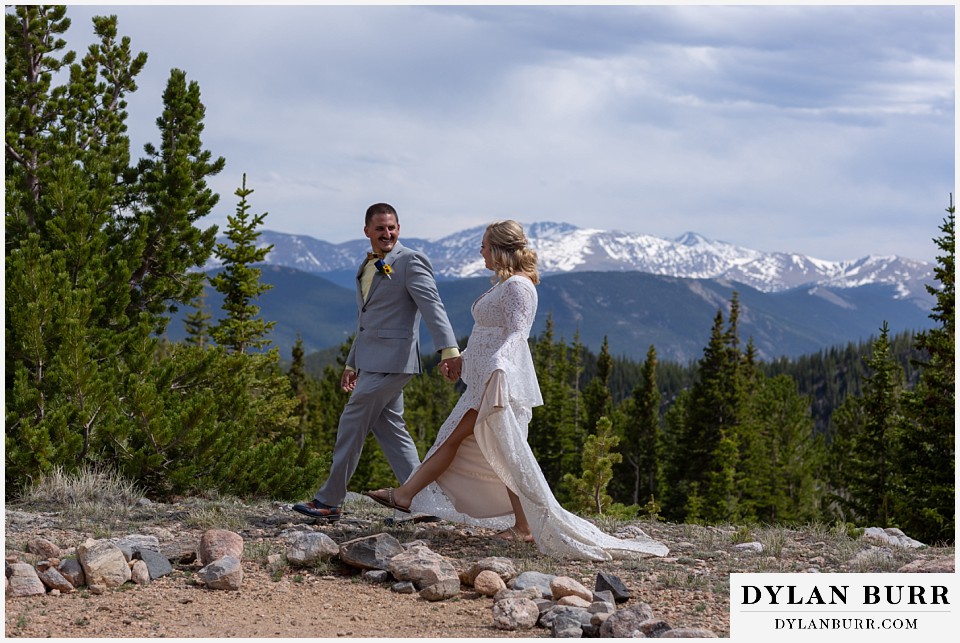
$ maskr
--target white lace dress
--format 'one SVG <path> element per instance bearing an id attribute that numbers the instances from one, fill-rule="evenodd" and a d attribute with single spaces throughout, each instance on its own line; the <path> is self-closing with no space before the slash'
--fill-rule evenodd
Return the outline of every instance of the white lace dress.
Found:
<path id="1" fill-rule="evenodd" d="M 539 551 L 556 557 L 597 560 L 643 555 L 666 555 L 668 547 L 641 534 L 632 539 L 618 539 L 604 533 L 589 522 L 563 509 L 553 495 L 527 442 L 527 431 L 533 408 L 543 403 L 527 340 L 534 320 L 537 306 L 537 292 L 532 282 L 525 277 L 515 276 L 496 285 L 473 304 L 472 311 L 475 323 L 463 356 L 462 378 L 467 388 L 443 425 L 425 460 L 446 440 L 470 408 L 478 411 L 474 433 L 463 441 L 451 466 L 433 483 L 420 492 L 411 503 L 411 510 L 439 516 L 444 519 L 502 530 L 514 524 L 513 513 L 507 492 L 508 487 L 518 494 Z"/>

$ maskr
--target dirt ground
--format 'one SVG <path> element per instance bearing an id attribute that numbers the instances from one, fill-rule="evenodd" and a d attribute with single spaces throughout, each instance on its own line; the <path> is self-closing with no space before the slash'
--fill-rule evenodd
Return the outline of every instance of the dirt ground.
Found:
<path id="1" fill-rule="evenodd" d="M 11 558 L 34 563 L 36 556 L 24 552 L 30 537 L 41 536 L 60 546 L 65 557 L 88 537 L 115 537 L 130 533 L 153 534 L 161 541 L 197 542 L 206 528 L 229 528 L 245 537 L 244 578 L 241 591 L 208 590 L 194 579 L 199 563 L 174 565 L 174 572 L 143 587 L 130 584 L 95 595 L 83 588 L 69 594 L 5 599 L 5 637 L 206 638 L 214 637 L 427 638 L 549 637 L 549 630 L 503 631 L 492 626 L 492 600 L 463 587 L 459 597 L 436 603 L 391 591 L 388 584 L 374 584 L 363 579 L 360 572 L 334 559 L 312 568 L 296 568 L 267 558 L 284 550 L 282 533 L 290 529 L 321 530 L 338 542 L 386 531 L 403 542 L 421 539 L 434 551 L 467 565 L 486 556 L 511 557 L 518 571 L 538 571 L 569 576 L 592 588 L 600 570 L 619 576 L 634 595 L 631 601 L 650 603 L 655 615 L 675 627 L 706 627 L 722 637 L 729 637 L 729 573 L 744 571 L 891 571 L 917 558 L 944 555 L 944 550 L 928 549 L 898 552 L 859 564 L 870 569 L 851 569 L 851 560 L 870 547 L 836 530 L 819 527 L 803 530 L 682 525 L 653 521 L 631 522 L 670 547 L 669 557 L 599 563 L 556 560 L 540 555 L 534 545 L 493 540 L 491 532 L 448 523 L 390 525 L 385 511 L 363 498 L 347 506 L 351 513 L 338 523 L 318 525 L 278 504 L 252 506 L 194 502 L 151 506 L 104 527 L 58 512 L 6 506 L 5 553 Z M 750 539 L 764 544 L 765 553 L 737 550 L 735 545 Z M 598 523 L 611 534 L 625 526 L 623 522 Z"/>

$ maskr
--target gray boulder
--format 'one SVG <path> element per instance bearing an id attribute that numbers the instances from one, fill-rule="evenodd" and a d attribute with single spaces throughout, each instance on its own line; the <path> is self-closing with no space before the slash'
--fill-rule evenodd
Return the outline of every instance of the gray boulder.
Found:
<path id="1" fill-rule="evenodd" d="M 240 560 L 233 556 L 228 555 L 210 563 L 198 571 L 198 576 L 205 584 L 208 589 L 239 590 L 243 579 L 243 572 Z"/>
<path id="2" fill-rule="evenodd" d="M 287 539 L 286 559 L 293 565 L 300 566 L 308 566 L 333 557 L 339 554 L 340 548 L 334 540 L 322 532 L 298 532 Z"/>
<path id="3" fill-rule="evenodd" d="M 513 580 L 512 589 L 519 590 L 523 590 L 529 588 L 536 588 L 540 591 L 543 598 L 552 598 L 552 591 L 550 585 L 551 582 L 556 576 L 533 571 L 527 571 L 520 574 Z"/>
<path id="4" fill-rule="evenodd" d="M 390 559 L 403 552 L 404 548 L 397 539 L 388 534 L 380 533 L 375 535 L 358 538 L 339 544 L 339 558 L 346 564 L 362 569 L 379 569 L 390 571 Z"/>
<path id="5" fill-rule="evenodd" d="M 535 626 L 539 618 L 539 610 L 536 604 L 529 598 L 509 598 L 494 603 L 492 610 L 493 614 L 494 625 L 499 629 L 511 631 L 530 629 Z"/>

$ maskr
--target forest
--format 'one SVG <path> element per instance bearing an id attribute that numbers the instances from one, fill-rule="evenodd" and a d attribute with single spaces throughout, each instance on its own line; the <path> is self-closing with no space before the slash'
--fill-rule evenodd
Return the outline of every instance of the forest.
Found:
<path id="1" fill-rule="evenodd" d="M 30 5 L 6 13 L 5 306 L 5 480 L 8 499 L 53 470 L 109 469 L 136 483 L 151 497 L 166 498 L 208 492 L 296 500 L 310 496 L 324 478 L 346 394 L 338 386 L 346 344 L 321 366 L 298 347 L 284 357 L 265 338 L 273 322 L 260 318 L 257 297 L 268 289 L 257 266 L 270 250 L 256 246 L 267 213 L 254 213 L 254 190 L 239 175 L 235 211 L 223 232 L 230 243 L 216 243 L 217 228 L 200 224 L 220 201 L 206 181 L 224 170 L 226 160 L 203 148 L 204 110 L 199 85 L 179 69 L 170 70 L 155 138 L 135 160 L 126 134 L 127 102 L 148 55 L 134 52 L 112 16 L 93 19 L 98 42 L 79 58 L 60 37 L 69 27 L 66 7 Z M 684 522 L 793 523 L 836 521 L 862 526 L 898 527 L 926 543 L 954 542 L 955 413 L 954 210 L 952 194 L 941 227 L 932 239 L 938 248 L 931 330 L 891 335 L 883 318 L 870 340 L 797 359 L 763 363 L 737 328 L 741 310 L 736 291 L 717 313 L 701 358 L 692 364 L 661 363 L 652 345 L 641 364 L 610 356 L 606 343 L 596 355 L 547 328 L 529 340 L 544 400 L 529 426 L 529 441 L 558 499 L 571 511 Z M 423 455 L 460 392 L 424 358 L 424 372 L 405 389 L 405 419 Z M 351 485 L 355 491 L 396 484 L 379 448 L 370 442 Z M 193 307 L 182 343 L 161 339 L 172 315 L 186 305 Z M 224 315 L 215 322 L 200 297 L 206 280 L 224 298 Z M 199 269 L 213 255 L 224 268 L 210 279 Z"/>

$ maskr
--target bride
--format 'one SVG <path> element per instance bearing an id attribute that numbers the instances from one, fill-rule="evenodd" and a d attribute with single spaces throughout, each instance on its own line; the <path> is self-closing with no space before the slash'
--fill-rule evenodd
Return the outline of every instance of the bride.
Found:
<path id="1" fill-rule="evenodd" d="M 527 340 L 534 321 L 538 300 L 535 286 L 539 283 L 536 253 L 528 247 L 521 225 L 510 220 L 489 224 L 484 234 L 480 251 L 487 269 L 494 271 L 494 286 L 475 301 L 472 308 L 475 324 L 461 358 L 442 374 L 454 381 L 462 377 L 466 390 L 441 428 L 423 462 L 400 487 L 376 490 L 365 494 L 381 504 L 403 512 L 420 512 L 459 522 L 501 530 L 497 538 L 535 542 L 542 553 L 554 556 L 602 561 L 636 555 L 666 555 L 667 546 L 648 538 L 617 539 L 602 532 L 593 524 L 563 509 L 554 497 L 526 440 L 533 407 L 543 403 Z"/>

